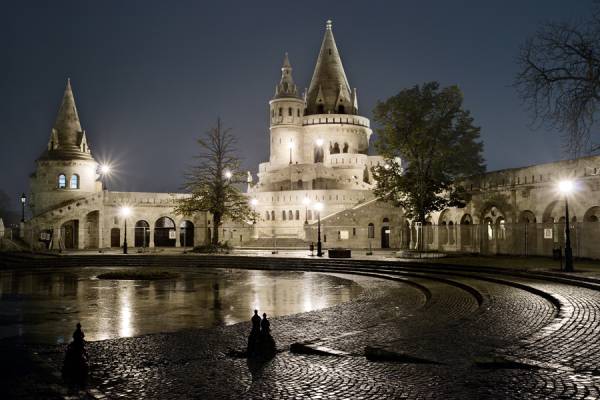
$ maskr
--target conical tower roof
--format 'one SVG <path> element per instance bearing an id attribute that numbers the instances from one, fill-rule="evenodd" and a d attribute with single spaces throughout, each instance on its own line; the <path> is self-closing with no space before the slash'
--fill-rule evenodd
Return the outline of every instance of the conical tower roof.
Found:
<path id="1" fill-rule="evenodd" d="M 46 150 L 40 159 L 92 159 L 86 139 L 85 133 L 82 129 L 78 115 L 70 80 L 68 79 L 61 104 L 52 130 L 47 152 Z"/>
<path id="2" fill-rule="evenodd" d="M 281 98 L 287 98 L 291 97 L 295 98 L 299 98 L 298 93 L 297 86 L 294 82 L 292 74 L 293 69 L 289 60 L 288 54 L 286 51 L 284 58 L 283 64 L 281 68 L 281 77 L 280 81 L 276 87 L 274 99 Z"/>
<path id="3" fill-rule="evenodd" d="M 352 99 L 350 87 L 343 66 L 342 61 L 332 31 L 332 20 L 326 21 L 326 28 L 320 51 L 309 88 L 307 98 L 307 114 L 334 113 L 339 113 L 336 104 L 339 98 L 346 99 Z M 342 113 L 350 113 L 352 110 L 352 104 L 346 104 Z M 317 102 L 320 93 L 322 96 L 322 102 Z"/>

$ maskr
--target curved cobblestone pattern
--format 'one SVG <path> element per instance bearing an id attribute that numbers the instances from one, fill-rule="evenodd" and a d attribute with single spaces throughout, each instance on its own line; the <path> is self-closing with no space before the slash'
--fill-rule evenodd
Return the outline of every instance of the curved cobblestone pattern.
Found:
<path id="1" fill-rule="evenodd" d="M 227 356 L 228 349 L 243 349 L 250 324 L 244 323 L 230 326 L 88 343 L 93 364 L 93 386 L 108 398 L 282 398 L 348 399 L 405 398 L 496 399 L 597 398 L 600 392 L 598 316 L 600 311 L 600 292 L 590 287 L 573 286 L 568 281 L 547 281 L 538 276 L 528 277 L 515 275 L 407 268 L 357 268 L 351 278 L 366 288 L 363 296 L 353 301 L 322 310 L 276 318 L 271 321 L 274 335 L 280 352 L 272 361 L 260 365 Z M 373 346 L 431 361 L 429 364 L 368 361 L 364 356 L 364 346 Z M 346 352 L 349 356 L 321 356 L 292 354 L 288 351 L 290 343 L 312 340 L 334 350 Z M 62 349 L 50 348 L 43 355 L 51 363 L 60 363 Z M 323 266 L 325 273 L 349 273 L 348 266 L 341 265 L 337 267 Z M 500 361 L 511 361 L 510 369 Z"/>

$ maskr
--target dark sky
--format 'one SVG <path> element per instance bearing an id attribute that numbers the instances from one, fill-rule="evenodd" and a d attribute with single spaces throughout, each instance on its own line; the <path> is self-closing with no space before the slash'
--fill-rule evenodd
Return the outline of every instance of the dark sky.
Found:
<path id="1" fill-rule="evenodd" d="M 278 81 L 284 52 L 288 50 L 299 87 L 308 87 L 327 19 L 332 18 L 334 32 L 351 86 L 358 88 L 360 113 L 369 117 L 377 100 L 389 97 L 406 87 L 432 80 L 459 85 L 465 96 L 465 104 L 481 127 L 489 170 L 555 160 L 561 157 L 558 133 L 530 129 L 530 119 L 510 85 L 516 71 L 515 58 L 522 41 L 537 30 L 541 22 L 556 20 L 578 21 L 586 17 L 592 1 L 567 2 L 563 0 L 447 1 L 259 1 L 24 1 L 1 2 L 0 18 L 0 188 L 15 198 L 28 188 L 28 176 L 34 169 L 34 161 L 46 145 L 68 76 L 72 81 L 80 117 L 95 157 L 118 162 L 118 181 L 112 182 L 111 190 L 178 191 L 182 181 L 182 174 L 197 149 L 194 139 L 214 124 L 219 115 L 238 137 L 246 169 L 256 170 L 258 162 L 268 159 L 268 102 Z"/>

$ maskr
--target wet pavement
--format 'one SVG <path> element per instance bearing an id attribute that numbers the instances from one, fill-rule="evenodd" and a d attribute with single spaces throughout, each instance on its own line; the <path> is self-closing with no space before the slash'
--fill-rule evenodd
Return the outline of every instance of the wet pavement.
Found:
<path id="1" fill-rule="evenodd" d="M 255 307 L 273 317 L 321 309 L 355 298 L 361 294 L 362 288 L 352 281 L 324 274 L 307 272 L 253 271 L 222 269 L 174 268 L 168 270 L 177 274 L 177 278 L 152 281 L 112 280 L 97 279 L 98 274 L 111 271 L 148 271 L 142 268 L 79 268 L 66 270 L 6 271 L 0 272 L 0 338 L 20 336 L 28 343 L 62 343 L 68 341 L 76 323 L 81 322 L 85 329 L 86 339 L 92 341 L 195 328 L 206 328 L 237 323 L 246 320 Z"/>
<path id="2" fill-rule="evenodd" d="M 326 308 L 271 318 L 271 329 L 280 352 L 272 361 L 259 363 L 229 356 L 230 350 L 243 350 L 250 327 L 249 322 L 90 342 L 87 346 L 92 361 L 91 379 L 85 395 L 97 398 L 210 399 L 427 399 L 595 399 L 600 397 L 600 290 L 571 283 L 481 272 L 405 270 L 380 267 L 343 274 L 327 273 L 331 279 L 351 280 L 361 288 L 360 295 Z M 40 363 L 55 369 L 61 364 L 64 346 L 32 346 Z M 368 345 L 401 356 L 395 361 L 375 361 L 367 359 L 365 349 Z M 294 342 L 325 349 L 322 355 L 299 354 L 289 351 Z"/>

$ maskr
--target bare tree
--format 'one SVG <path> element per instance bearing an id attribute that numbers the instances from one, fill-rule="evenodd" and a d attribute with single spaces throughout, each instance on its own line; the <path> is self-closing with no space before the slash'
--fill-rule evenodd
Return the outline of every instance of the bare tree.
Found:
<path id="1" fill-rule="evenodd" d="M 533 114 L 534 122 L 548 125 L 561 131 L 564 137 L 565 150 L 573 157 L 600 149 L 592 142 L 591 129 L 594 124 L 600 98 L 600 17 L 598 6 L 595 6 L 593 16 L 583 24 L 557 23 L 547 23 L 532 37 L 527 40 L 521 49 L 518 58 L 519 70 L 514 83 L 522 100 L 528 105 Z"/>
<path id="2" fill-rule="evenodd" d="M 217 119 L 217 125 L 206 133 L 204 137 L 197 140 L 201 148 L 200 154 L 194 157 L 198 162 L 185 174 L 186 180 L 183 188 L 192 196 L 179 200 L 175 212 L 186 215 L 207 211 L 212 214 L 213 226 L 213 233 L 211 239 L 213 245 L 219 245 L 219 238 L 218 229 L 224 219 L 230 219 L 234 221 L 246 221 L 255 217 L 248 203 L 248 199 L 239 189 L 236 185 L 243 183 L 246 175 L 239 170 L 240 160 L 236 154 L 236 138 L 231 133 L 231 129 L 223 129 L 220 119 Z"/>

